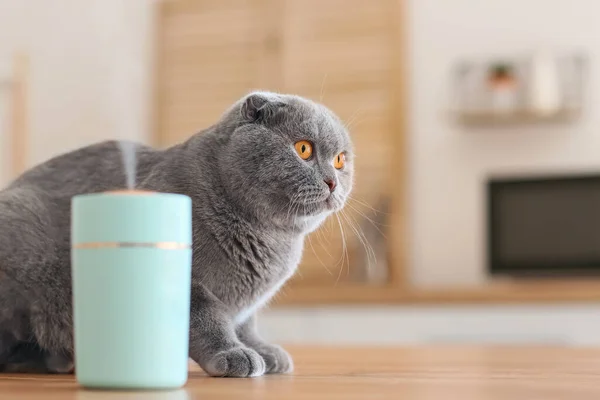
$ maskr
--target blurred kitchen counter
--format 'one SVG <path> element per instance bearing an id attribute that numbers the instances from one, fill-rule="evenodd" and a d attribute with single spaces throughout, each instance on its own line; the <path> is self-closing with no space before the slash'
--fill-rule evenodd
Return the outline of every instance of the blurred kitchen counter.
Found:
<path id="1" fill-rule="evenodd" d="M 423 288 L 406 285 L 386 285 L 350 284 L 308 287 L 289 285 L 274 300 L 274 306 L 319 306 L 349 304 L 359 305 L 376 304 L 403 305 L 428 304 L 519 304 L 552 303 L 600 303 L 600 277 L 591 277 L 586 279 L 553 279 L 549 278 L 509 279 L 500 279 L 477 285 L 467 286 L 427 287 Z"/>

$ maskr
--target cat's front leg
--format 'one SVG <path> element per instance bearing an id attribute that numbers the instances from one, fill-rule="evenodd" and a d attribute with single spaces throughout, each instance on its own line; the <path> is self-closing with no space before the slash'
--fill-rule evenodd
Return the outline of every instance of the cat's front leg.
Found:
<path id="1" fill-rule="evenodd" d="M 205 372 L 212 376 L 243 377 L 251 377 L 260 376 L 265 373 L 265 362 L 260 354 L 248 347 L 238 339 L 232 319 L 224 304 L 214 297 L 210 292 L 200 285 L 193 285 L 192 290 L 190 324 L 190 334 L 189 351 L 190 357 L 202 367 Z"/>
<path id="2" fill-rule="evenodd" d="M 294 367 L 292 356 L 279 345 L 267 343 L 258 334 L 255 315 L 251 317 L 236 328 L 237 335 L 240 340 L 249 347 L 257 351 L 264 359 L 266 366 L 266 373 L 270 374 L 285 373 L 289 373 L 293 371 Z"/>

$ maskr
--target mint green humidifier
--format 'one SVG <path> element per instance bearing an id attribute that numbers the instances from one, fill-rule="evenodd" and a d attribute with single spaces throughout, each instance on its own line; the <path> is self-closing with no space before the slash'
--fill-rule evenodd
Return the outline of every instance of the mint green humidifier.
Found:
<path id="1" fill-rule="evenodd" d="M 72 273 L 75 351 L 75 369 L 78 382 L 84 387 L 114 389 L 172 389 L 182 387 L 187 382 L 191 271 L 191 199 L 184 195 L 134 191 L 121 191 L 76 196 L 72 200 Z"/>

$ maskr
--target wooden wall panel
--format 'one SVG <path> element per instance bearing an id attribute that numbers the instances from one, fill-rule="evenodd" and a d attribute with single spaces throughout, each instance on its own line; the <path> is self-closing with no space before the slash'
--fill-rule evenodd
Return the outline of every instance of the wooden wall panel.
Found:
<path id="1" fill-rule="evenodd" d="M 403 259 L 401 246 L 389 246 L 389 238 L 403 238 L 399 229 L 390 230 L 393 211 L 400 210 L 402 201 L 398 197 L 404 182 L 400 162 L 403 130 L 398 90 L 401 83 L 398 54 L 401 50 L 398 26 L 400 19 L 398 0 L 172 0 L 162 4 L 158 22 L 156 128 L 158 146 L 171 145 L 214 123 L 233 102 L 250 90 L 262 89 L 294 93 L 322 102 L 339 115 L 349 128 L 357 151 L 354 198 L 339 217 L 345 236 L 346 252 L 337 217 L 333 218 L 307 241 L 303 260 L 292 286 L 319 287 L 329 290 L 339 284 L 396 284 L 401 280 Z M 351 226 L 350 221 L 365 236 L 361 239 Z M 367 241 L 374 250 L 365 250 L 362 241 Z"/>
<path id="2" fill-rule="evenodd" d="M 261 1 L 241 0 L 189 0 L 185 1 L 168 1 L 162 4 L 158 19 L 157 75 L 158 73 L 156 118 L 157 140 L 159 145 L 167 145 L 184 140 L 192 134 L 214 123 L 233 102 L 251 90 L 262 86 L 260 79 L 265 47 L 262 5 Z"/>
<path id="3" fill-rule="evenodd" d="M 303 0 L 286 0 L 282 25 L 285 45 L 282 50 L 283 84 L 284 90 L 322 101 L 346 122 L 352 136 L 356 153 L 354 198 L 339 216 L 340 221 L 334 218 L 331 229 L 324 228 L 312 235 L 306 247 L 299 274 L 293 284 L 330 286 L 341 282 L 372 283 L 385 283 L 388 276 L 387 249 L 385 236 L 387 218 L 384 213 L 374 214 L 370 208 L 387 208 L 386 203 L 391 201 L 390 178 L 392 141 L 391 140 L 394 110 L 390 92 L 395 89 L 389 82 L 394 67 L 393 59 L 397 44 L 393 22 L 388 16 L 396 10 L 396 3 L 388 0 Z"/>

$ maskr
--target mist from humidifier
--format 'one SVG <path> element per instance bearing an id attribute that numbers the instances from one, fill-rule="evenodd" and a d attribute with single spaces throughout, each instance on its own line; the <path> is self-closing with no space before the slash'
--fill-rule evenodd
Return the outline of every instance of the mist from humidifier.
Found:
<path id="1" fill-rule="evenodd" d="M 123 7 L 120 13 L 104 18 L 105 13 L 94 13 L 94 21 L 97 25 L 98 40 L 106 49 L 111 51 L 107 71 L 109 82 L 108 94 L 107 98 L 111 112 L 111 128 L 110 137 L 119 139 L 118 144 L 121 156 L 123 170 L 126 180 L 126 188 L 133 191 L 136 185 L 137 153 L 136 154 L 137 138 L 144 137 L 144 128 L 140 123 L 140 116 L 144 114 L 143 98 L 144 88 L 145 64 L 135 60 L 144 60 L 142 52 L 145 46 L 140 46 L 128 33 L 128 28 L 138 16 L 129 13 L 127 7 Z M 113 43 L 120 43 L 114 47 Z"/>
<path id="2" fill-rule="evenodd" d="M 120 141 L 118 142 L 122 158 L 122 161 L 124 172 L 126 179 L 126 185 L 128 190 L 132 190 L 135 188 L 136 172 L 136 154 L 135 143 L 126 141 Z"/>

